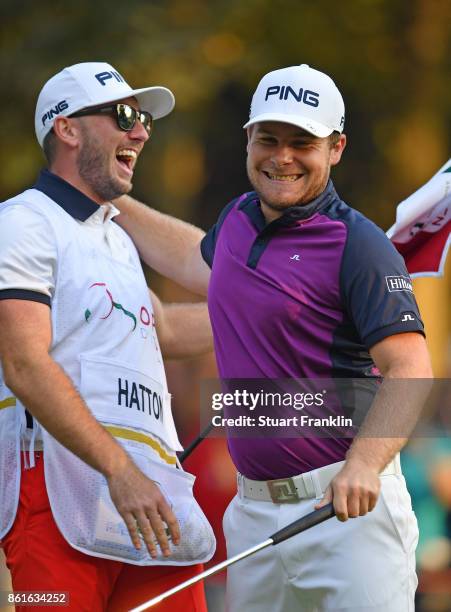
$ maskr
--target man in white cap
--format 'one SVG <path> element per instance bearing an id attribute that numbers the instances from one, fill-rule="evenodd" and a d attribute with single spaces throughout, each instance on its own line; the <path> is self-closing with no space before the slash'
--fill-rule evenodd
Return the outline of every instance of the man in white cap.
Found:
<path id="1" fill-rule="evenodd" d="M 174 95 L 164 87 L 132 89 L 113 67 L 100 61 L 67 67 L 45 83 L 37 102 L 35 124 L 37 138 L 47 158 L 49 169 L 43 171 L 34 187 L 0 204 L 0 534 L 15 591 L 26 592 L 13 600 L 16 605 L 66 603 L 72 611 L 124 610 L 201 571 L 202 563 L 212 556 L 215 546 L 213 533 L 192 494 L 193 478 L 177 467 L 176 451 L 181 449 L 174 426 L 160 348 L 172 357 L 209 351 L 210 335 L 206 309 L 202 304 L 166 308 L 148 289 L 134 244 L 113 220 L 119 212 L 109 201 L 131 190 L 135 164 L 152 131 L 153 121 L 172 112 Z M 207 610 L 202 586 L 175 602 L 180 609 Z"/>
<path id="2" fill-rule="evenodd" d="M 381 230 L 339 198 L 330 179 L 331 167 L 339 163 L 345 146 L 343 96 L 327 75 L 304 64 L 273 71 L 262 78 L 253 97 L 247 129 L 247 172 L 254 191 L 241 195 L 226 206 L 215 225 L 200 242 L 198 229 L 137 204 L 128 197 L 120 199 L 121 223 L 133 237 L 145 262 L 188 288 L 205 294 L 207 290 L 219 372 L 222 379 L 320 379 L 429 378 L 432 373 L 421 320 L 404 262 Z M 229 436 L 229 450 L 238 471 L 238 492 L 225 513 L 224 529 L 229 557 L 258 543 L 285 525 L 332 500 L 337 517 L 229 568 L 227 593 L 230 612 L 280 612 L 326 610 L 395 612 L 413 610 L 416 581 L 414 555 L 418 532 L 399 462 L 399 453 L 409 433 L 397 430 L 393 438 L 381 437 L 381 422 L 389 432 L 403 403 L 390 396 L 384 403 L 376 399 L 356 438 L 350 439 L 336 430 L 322 436 L 264 435 L 251 439 Z M 226 416 L 249 415 L 248 408 L 226 408 Z M 317 407 L 317 416 L 328 412 L 324 397 Z"/>

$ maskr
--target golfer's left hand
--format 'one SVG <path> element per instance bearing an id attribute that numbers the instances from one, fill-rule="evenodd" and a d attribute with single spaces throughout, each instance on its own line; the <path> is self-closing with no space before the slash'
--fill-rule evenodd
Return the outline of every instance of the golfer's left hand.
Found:
<path id="1" fill-rule="evenodd" d="M 336 517 L 341 521 L 345 521 L 349 518 L 355 518 L 366 514 L 374 509 L 379 495 L 381 485 L 378 471 L 361 462 L 354 460 L 345 463 L 342 469 L 331 482 L 325 492 L 324 498 L 314 508 L 318 509 L 333 501 Z"/>

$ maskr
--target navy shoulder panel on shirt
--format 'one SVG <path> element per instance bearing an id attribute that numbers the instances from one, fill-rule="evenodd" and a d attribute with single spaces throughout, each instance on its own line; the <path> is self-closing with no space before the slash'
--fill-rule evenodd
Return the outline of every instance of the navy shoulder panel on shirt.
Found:
<path id="1" fill-rule="evenodd" d="M 340 289 L 345 311 L 354 324 L 362 342 L 368 349 L 381 340 L 391 335 L 407 332 L 418 332 L 424 334 L 424 327 L 412 289 L 411 280 L 402 257 L 382 230 L 363 215 L 340 201 L 336 201 L 324 212 L 330 217 L 341 221 L 347 226 L 347 237 L 342 259 L 340 275 Z"/>
<path id="2" fill-rule="evenodd" d="M 0 300 L 15 299 L 38 302 L 51 306 L 51 301 L 50 297 L 45 294 L 36 291 L 24 289 L 4 289 L 0 291 Z"/>
<path id="3" fill-rule="evenodd" d="M 246 198 L 246 196 L 251 197 L 249 196 L 255 197 L 255 192 L 249 192 L 235 198 L 224 207 L 219 216 L 217 221 L 208 231 L 202 240 L 200 245 L 202 257 L 210 268 L 212 267 L 216 245 L 218 235 L 227 216 L 236 205 L 243 202 Z"/>

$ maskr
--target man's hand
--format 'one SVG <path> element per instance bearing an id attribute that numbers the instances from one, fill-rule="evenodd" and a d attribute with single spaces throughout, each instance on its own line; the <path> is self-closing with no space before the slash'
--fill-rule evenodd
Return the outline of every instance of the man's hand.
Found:
<path id="1" fill-rule="evenodd" d="M 338 520 L 345 521 L 349 518 L 355 518 L 366 514 L 374 509 L 379 495 L 381 485 L 378 472 L 375 468 L 371 468 L 365 464 L 357 461 L 346 462 L 342 469 L 331 482 L 326 490 L 324 498 L 314 508 L 318 509 L 333 501 L 335 512 Z"/>
<path id="2" fill-rule="evenodd" d="M 348 451 L 346 461 L 342 469 L 331 482 L 322 501 L 314 507 L 319 508 L 332 501 L 338 519 L 342 521 L 364 515 L 374 509 L 378 498 L 381 486 L 379 475 L 405 444 L 418 419 L 429 392 L 432 372 L 428 351 L 423 337 L 416 333 L 404 333 L 385 338 L 370 349 L 370 353 L 376 365 L 384 376 L 384 380 L 362 425 L 359 432 Z"/>
<path id="3" fill-rule="evenodd" d="M 170 556 L 170 550 L 165 525 L 168 527 L 170 536 L 174 545 L 178 545 L 180 541 L 180 530 L 177 520 L 168 503 L 156 483 L 146 477 L 130 459 L 123 469 L 107 478 L 111 498 L 126 524 L 135 549 L 141 549 L 141 535 L 152 558 L 157 558 L 156 544 L 158 543 L 164 556 Z"/>
<path id="4" fill-rule="evenodd" d="M 66 373 L 50 356 L 51 331 L 50 308 L 44 304 L 23 300 L 0 300 L 0 358 L 6 384 L 39 422 L 52 436 L 86 463 L 104 475 L 108 482 L 112 500 L 126 523 L 134 545 L 140 547 L 138 527 L 142 533 L 150 554 L 156 556 L 156 543 L 152 540 L 154 532 L 164 555 L 170 554 L 163 521 L 168 525 L 174 544 L 178 544 L 180 537 L 179 529 L 175 517 L 156 484 L 147 478 L 132 461 L 123 448 L 113 437 L 93 416 Z"/>

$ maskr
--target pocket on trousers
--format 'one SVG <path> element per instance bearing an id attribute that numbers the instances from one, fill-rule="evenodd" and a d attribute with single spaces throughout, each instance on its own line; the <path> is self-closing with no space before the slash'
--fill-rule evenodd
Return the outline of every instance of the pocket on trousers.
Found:
<path id="1" fill-rule="evenodd" d="M 230 524 L 230 515 L 233 511 L 233 507 L 236 501 L 236 496 L 234 496 L 227 506 L 223 516 L 222 523 L 223 531 L 226 538 L 226 534 L 228 530 L 228 528 Z"/>
<path id="2" fill-rule="evenodd" d="M 416 518 L 412 508 L 409 494 L 405 486 L 404 477 L 386 476 L 387 481 L 382 483 L 380 498 L 395 534 L 405 553 L 411 553 L 415 550 L 418 539 L 418 527 Z"/>

